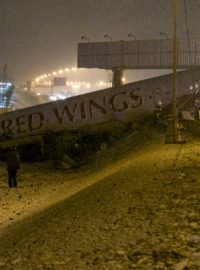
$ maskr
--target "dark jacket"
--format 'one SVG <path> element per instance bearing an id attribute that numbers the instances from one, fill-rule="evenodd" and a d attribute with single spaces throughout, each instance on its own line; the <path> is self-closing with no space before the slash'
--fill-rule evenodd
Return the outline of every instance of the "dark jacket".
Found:
<path id="1" fill-rule="evenodd" d="M 18 152 L 14 149 L 11 149 L 7 150 L 7 151 L 5 155 L 5 160 L 7 165 L 7 169 L 11 171 L 13 170 L 17 170 L 20 169 L 20 160 Z"/>

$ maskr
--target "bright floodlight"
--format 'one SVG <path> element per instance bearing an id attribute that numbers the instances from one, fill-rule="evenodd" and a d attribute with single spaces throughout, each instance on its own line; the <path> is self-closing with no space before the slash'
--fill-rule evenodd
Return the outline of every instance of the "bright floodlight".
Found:
<path id="1" fill-rule="evenodd" d="M 126 78 L 124 77 L 122 77 L 122 82 L 125 82 L 126 80 Z"/>
<path id="2" fill-rule="evenodd" d="M 56 101 L 57 99 L 57 97 L 55 96 L 50 96 L 49 99 L 53 101 Z"/>

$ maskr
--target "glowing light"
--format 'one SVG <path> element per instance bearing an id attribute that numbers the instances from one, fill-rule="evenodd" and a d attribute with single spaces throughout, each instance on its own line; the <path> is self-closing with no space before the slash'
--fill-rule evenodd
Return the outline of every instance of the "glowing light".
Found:
<path id="1" fill-rule="evenodd" d="M 38 92 L 37 95 L 40 96 L 42 94 Z"/>
<path id="2" fill-rule="evenodd" d="M 90 83 L 86 83 L 86 88 L 90 88 L 91 87 Z"/>
<path id="3" fill-rule="evenodd" d="M 193 90 L 193 86 L 192 85 L 188 88 L 191 90 Z"/>
<path id="4" fill-rule="evenodd" d="M 50 96 L 49 99 L 53 101 L 56 101 L 57 99 L 57 97 L 55 96 Z"/>
<path id="5" fill-rule="evenodd" d="M 99 84 L 99 86 L 102 86 L 106 83 L 104 81 L 100 81 Z"/>
<path id="6" fill-rule="evenodd" d="M 72 85 L 72 88 L 75 89 L 79 89 L 80 87 L 80 85 L 76 84 Z"/>
<path id="7" fill-rule="evenodd" d="M 8 83 L 0 82 L 0 86 L 1 85 L 8 87 L 6 86 L 11 86 L 11 83 Z"/>
<path id="8" fill-rule="evenodd" d="M 83 91 L 87 92 L 89 91 L 85 89 L 99 89 L 108 88 L 112 86 L 112 83 L 104 81 L 104 79 L 103 78 L 95 82 L 94 80 L 93 82 L 87 81 L 78 81 L 78 79 L 73 78 L 73 77 L 77 74 L 71 74 L 77 71 L 78 71 L 78 75 L 79 74 L 88 69 L 86 69 L 80 68 L 82 69 L 75 67 L 77 66 L 67 67 L 67 66 L 57 70 L 54 70 L 50 73 L 46 73 L 40 76 L 36 77 L 33 84 L 33 89 L 35 93 L 40 91 L 38 87 L 45 87 L 49 93 L 48 94 L 50 100 L 51 100 L 63 99 L 69 96 L 67 89 L 73 93 L 79 93 Z M 67 72 L 68 74 L 69 72 L 69 78 L 71 81 L 68 80 L 64 86 L 64 88 L 62 89 L 61 93 L 55 93 L 55 89 L 52 96 L 51 91 L 51 89 L 52 81 L 54 77 L 64 76 L 68 76 Z M 125 81 L 125 78 L 122 78 L 122 81 Z M 62 92 L 63 90 L 67 92 Z M 70 76 L 72 75 L 72 79 Z M 43 94 L 42 92 L 41 95 Z"/>
<path id="9" fill-rule="evenodd" d="M 126 78 L 124 77 L 122 77 L 122 82 L 125 82 L 126 80 Z"/>
<path id="10" fill-rule="evenodd" d="M 61 94 L 57 94 L 58 99 L 65 99 L 67 97 L 65 95 Z"/>

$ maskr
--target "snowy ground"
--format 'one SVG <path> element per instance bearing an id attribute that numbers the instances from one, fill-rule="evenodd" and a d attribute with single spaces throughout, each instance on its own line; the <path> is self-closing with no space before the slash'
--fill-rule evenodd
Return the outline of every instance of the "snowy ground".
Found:
<path id="1" fill-rule="evenodd" d="M 43 163 L 23 164 L 19 174 L 19 189 L 8 189 L 5 165 L 0 163 L 0 202 L 1 206 L 0 219 L 0 269 L 10 270 L 65 269 L 70 270 L 79 269 L 110 270 L 125 269 L 195 270 L 200 269 L 200 180 L 199 176 L 200 166 L 200 139 L 187 138 L 187 143 L 179 145 L 165 145 L 163 136 L 156 137 L 152 140 L 137 144 L 134 136 L 129 135 L 114 148 L 96 153 L 80 170 L 72 171 L 55 171 L 50 163 Z"/>

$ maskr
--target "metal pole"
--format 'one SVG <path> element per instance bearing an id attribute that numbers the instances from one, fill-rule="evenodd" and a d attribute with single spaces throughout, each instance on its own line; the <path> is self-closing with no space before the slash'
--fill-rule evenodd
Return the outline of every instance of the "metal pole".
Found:
<path id="1" fill-rule="evenodd" d="M 176 101 L 177 83 L 177 14 L 178 4 L 178 0 L 173 0 L 173 84 L 172 103 L 172 110 L 173 128 L 173 142 L 176 143 L 176 133 L 177 129 L 176 124 L 177 123 L 176 118 Z"/>

